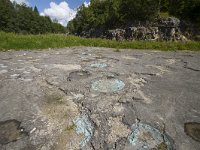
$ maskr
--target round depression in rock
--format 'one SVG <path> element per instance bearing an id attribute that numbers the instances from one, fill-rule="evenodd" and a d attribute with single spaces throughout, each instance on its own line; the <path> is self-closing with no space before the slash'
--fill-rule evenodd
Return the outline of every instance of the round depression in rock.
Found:
<path id="1" fill-rule="evenodd" d="M 184 126 L 185 133 L 193 139 L 199 142 L 200 142 L 200 123 L 192 122 L 188 122 L 190 123 L 185 123 Z"/>
<path id="2" fill-rule="evenodd" d="M 68 79 L 69 81 L 74 80 L 86 79 L 87 78 L 91 75 L 90 74 L 88 71 L 73 71 L 75 72 L 71 72 L 69 75 Z"/>
<path id="3" fill-rule="evenodd" d="M 97 80 L 92 83 L 92 89 L 99 92 L 106 93 L 114 92 L 122 90 L 125 86 L 125 83 L 122 81 L 118 79 L 112 78 L 110 79 L 103 79 Z"/>
<path id="4" fill-rule="evenodd" d="M 6 120 L 8 121 L 0 122 L 0 144 L 5 145 L 3 144 L 8 144 L 8 143 L 16 141 L 25 136 L 27 136 L 27 133 L 22 130 L 24 129 L 20 127 L 21 122 L 20 122 L 16 120 Z"/>
<path id="5" fill-rule="evenodd" d="M 132 144 L 133 148 L 133 149 L 142 150 L 158 150 L 174 150 L 173 143 L 170 137 L 167 135 L 163 133 L 162 133 L 157 129 L 147 124 L 139 123 L 137 123 L 132 125 L 132 132 L 129 136 L 128 139 L 130 144 Z"/>

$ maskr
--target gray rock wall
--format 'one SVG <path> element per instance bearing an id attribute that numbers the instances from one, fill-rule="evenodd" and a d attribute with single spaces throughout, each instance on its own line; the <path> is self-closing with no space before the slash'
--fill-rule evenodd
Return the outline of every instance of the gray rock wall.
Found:
<path id="1" fill-rule="evenodd" d="M 187 41 L 187 39 L 182 33 L 180 29 L 180 20 L 176 18 L 172 17 L 168 17 L 170 18 L 160 19 L 159 19 L 154 23 L 148 26 L 148 25 L 142 25 L 133 26 L 123 29 L 108 30 L 106 37 L 109 39 L 122 40 L 149 40 L 156 41 L 154 40 L 163 41 L 161 40 L 170 41 L 180 40 L 183 41 Z"/>

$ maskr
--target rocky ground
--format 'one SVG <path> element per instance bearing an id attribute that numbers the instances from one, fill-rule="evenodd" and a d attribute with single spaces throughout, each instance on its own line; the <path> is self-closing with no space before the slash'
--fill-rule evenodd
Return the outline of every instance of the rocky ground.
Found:
<path id="1" fill-rule="evenodd" d="M 200 58 L 200 52 L 181 51 L 175 52 L 165 52 L 145 50 L 121 50 L 117 52 L 113 49 L 81 47 L 75 47 L 71 48 L 59 49 L 41 51 L 13 51 L 0 53 L 0 150 L 73 150 L 77 149 L 90 150 L 102 150 L 106 149 L 129 150 L 199 150 L 200 144 Z"/>

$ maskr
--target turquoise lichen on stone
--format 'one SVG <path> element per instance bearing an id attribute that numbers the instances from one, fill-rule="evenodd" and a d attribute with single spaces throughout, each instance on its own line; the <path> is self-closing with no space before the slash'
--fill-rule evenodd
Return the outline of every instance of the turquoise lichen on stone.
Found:
<path id="1" fill-rule="evenodd" d="M 94 81 L 92 84 L 92 89 L 96 91 L 104 93 L 115 92 L 122 90 L 125 86 L 125 83 L 122 81 L 121 80 L 112 78 L 113 79 L 105 79 Z"/>
<path id="2" fill-rule="evenodd" d="M 84 114 L 80 116 L 73 121 L 76 127 L 76 130 L 77 134 L 82 134 L 84 135 L 84 139 L 80 142 L 80 147 L 84 147 L 91 139 L 93 134 L 93 127 L 90 121 L 89 120 L 88 116 L 85 114 Z"/>
<path id="3" fill-rule="evenodd" d="M 173 145 L 166 134 L 162 133 L 157 129 L 147 124 L 139 123 L 137 123 L 132 125 L 132 132 L 128 137 L 128 139 L 129 143 L 133 145 L 133 149 L 142 150 L 151 150 L 149 149 L 156 150 L 161 148 L 159 147 L 165 147 L 165 149 L 163 150 L 173 150 Z"/>

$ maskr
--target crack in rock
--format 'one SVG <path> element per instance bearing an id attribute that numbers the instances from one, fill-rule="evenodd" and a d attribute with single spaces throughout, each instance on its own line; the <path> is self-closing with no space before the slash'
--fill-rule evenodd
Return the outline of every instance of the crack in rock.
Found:
<path id="1" fill-rule="evenodd" d="M 155 68 L 159 70 L 161 72 L 156 73 L 157 76 L 162 76 L 164 73 L 169 72 L 171 71 L 165 69 L 164 67 L 155 65 L 145 65 L 148 67 Z"/>
<path id="2" fill-rule="evenodd" d="M 200 70 L 189 67 L 184 67 L 186 68 L 193 71 L 199 72 Z"/>
<path id="3" fill-rule="evenodd" d="M 199 72 L 200 70 L 200 69 L 196 69 L 192 67 L 189 67 L 189 63 L 185 61 L 182 60 L 182 61 L 184 64 L 184 66 L 183 67 L 190 70 L 197 72 Z"/>

